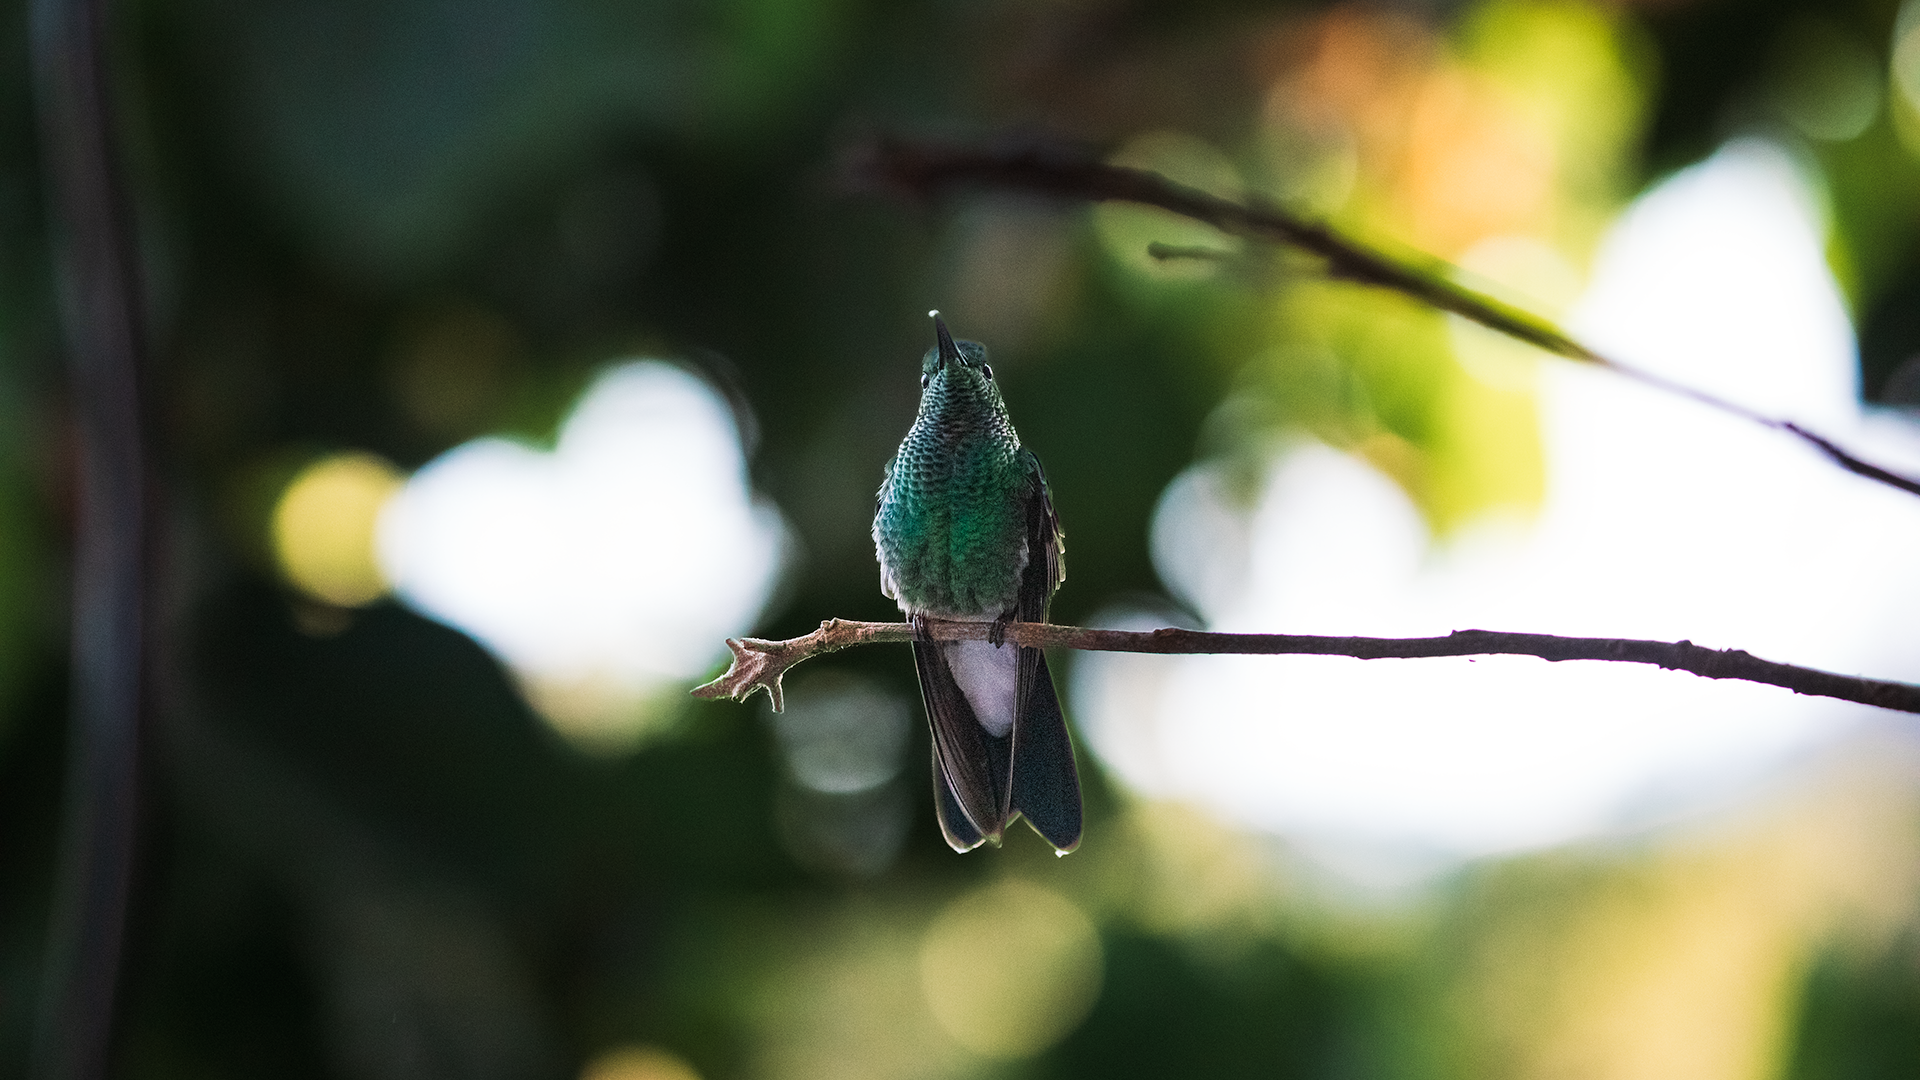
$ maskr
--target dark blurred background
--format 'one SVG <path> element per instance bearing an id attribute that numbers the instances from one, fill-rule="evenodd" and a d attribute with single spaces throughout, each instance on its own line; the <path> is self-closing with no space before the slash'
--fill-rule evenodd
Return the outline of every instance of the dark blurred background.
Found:
<path id="1" fill-rule="evenodd" d="M 1356 451 L 1400 482 L 1436 529 L 1542 497 L 1532 406 L 1429 361 L 1447 348 L 1444 323 L 1395 299 L 1325 289 L 1303 265 L 1144 213 L 989 195 L 918 205 L 847 182 L 846 153 L 877 133 L 987 144 L 1066 144 L 1227 192 L 1254 191 L 1375 238 L 1458 259 L 1484 237 L 1525 231 L 1582 266 L 1606 223 L 1643 187 L 1744 132 L 1773 136 L 1818 169 L 1832 215 L 1829 261 L 1856 318 L 1867 397 L 1920 403 L 1920 197 L 1920 39 L 1892 0 L 1501 0 L 1359 4 L 1014 0 L 156 0 L 118 5 L 114 61 L 149 296 L 166 532 L 166 688 L 156 713 L 114 1073 L 137 1078 L 1331 1077 L 1896 1077 L 1920 1070 L 1920 976 L 1907 785 L 1812 795 L 1711 830 L 1466 864 L 1413 899 L 1354 900 L 1318 887 L 1278 841 L 1128 795 L 1087 757 L 1088 843 L 1064 861 L 1022 830 L 1001 851 L 950 854 L 929 812 L 926 739 L 906 656 L 890 646 L 847 651 L 795 674 L 787 713 L 684 695 L 719 668 L 721 636 L 802 634 L 827 616 L 885 619 L 868 529 L 881 466 L 912 419 L 929 307 L 990 346 L 1021 435 L 1045 460 L 1071 550 L 1055 621 L 1082 622 L 1122 601 L 1185 619 L 1149 559 L 1149 519 L 1167 483 L 1198 458 L 1236 459 L 1295 431 Z M 464 623 L 374 541 L 376 511 L 414 470 L 483 435 L 539 464 L 580 396 L 612 369 L 723 403 L 748 469 L 730 513 L 763 529 L 749 589 L 718 622 L 648 631 L 697 657 L 634 671 L 514 652 L 512 609 Z M 64 755 L 71 458 L 21 2 L 0 25 L 0 1076 L 24 1076 L 40 978 Z M 705 504 L 665 497 L 609 540 L 681 534 Z M 683 548 L 632 542 L 631 561 L 708 589 Z M 1208 257 L 1152 261 L 1150 239 L 1208 248 Z M 1878 912 L 1866 934 L 1838 933 L 1856 903 Z"/>

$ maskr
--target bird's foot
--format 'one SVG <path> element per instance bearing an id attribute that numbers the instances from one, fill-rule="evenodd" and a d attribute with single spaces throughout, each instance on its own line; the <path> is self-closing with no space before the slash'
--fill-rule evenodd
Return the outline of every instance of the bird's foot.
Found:
<path id="1" fill-rule="evenodd" d="M 917 613 L 910 616 L 908 620 L 912 627 L 915 641 L 923 643 L 930 643 L 934 641 L 926 615 Z"/>
<path id="2" fill-rule="evenodd" d="M 992 621 L 989 625 L 987 639 L 996 649 L 1004 644 L 1007 629 L 1013 620 L 1012 614 L 1006 614 Z"/>

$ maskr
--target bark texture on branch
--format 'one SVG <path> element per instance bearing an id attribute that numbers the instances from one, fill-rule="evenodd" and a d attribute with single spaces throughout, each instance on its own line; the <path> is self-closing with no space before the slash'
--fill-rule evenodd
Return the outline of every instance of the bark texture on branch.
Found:
<path id="1" fill-rule="evenodd" d="M 1568 359 L 1599 366 L 1646 385 L 1796 438 L 1848 472 L 1920 496 L 1920 482 L 1858 457 L 1826 437 L 1787 420 L 1764 415 L 1745 406 L 1619 362 L 1594 351 L 1549 322 L 1454 281 L 1455 268 L 1430 256 L 1389 254 L 1272 205 L 1237 202 L 1182 185 L 1150 171 L 1111 165 L 1062 151 L 1029 147 L 1010 151 L 879 140 L 854 157 L 853 178 L 858 182 L 924 199 L 962 188 L 997 188 L 1089 202 L 1120 201 L 1155 207 L 1207 224 L 1226 234 L 1292 247 L 1320 258 L 1331 277 L 1390 290 Z"/>
<path id="2" fill-rule="evenodd" d="M 1920 713 L 1920 685 L 1850 676 L 1760 659 L 1742 650 L 1715 650 L 1684 641 L 1564 637 L 1544 634 L 1462 630 L 1436 638 L 1392 638 L 1208 632 L 1174 628 L 1145 631 L 1108 630 L 1038 623 L 1012 623 L 1005 639 L 1022 646 L 1152 654 L 1325 655 L 1366 659 L 1525 655 L 1552 661 L 1583 660 L 1647 664 L 1715 679 L 1732 679 L 1776 686 L 1806 695 L 1832 698 L 1908 713 Z M 864 644 L 913 641 L 912 625 L 830 619 L 809 635 L 778 641 L 751 638 L 727 639 L 734 658 L 726 674 L 691 691 L 695 697 L 744 700 L 757 690 L 766 690 L 777 713 L 785 707 L 781 681 L 787 670 L 810 657 Z M 987 640 L 991 623 L 929 621 L 928 629 L 935 640 Z"/>

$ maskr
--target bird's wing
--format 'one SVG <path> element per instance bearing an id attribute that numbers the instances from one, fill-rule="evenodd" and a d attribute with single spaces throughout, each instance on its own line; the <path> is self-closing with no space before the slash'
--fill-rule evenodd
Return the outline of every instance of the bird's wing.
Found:
<path id="1" fill-rule="evenodd" d="M 1017 716 L 1013 733 L 1012 766 L 1009 782 L 1010 813 L 1017 812 L 1061 854 L 1078 846 L 1082 830 L 1082 802 L 1071 740 L 1047 664 L 1042 650 L 1022 650 L 1036 654 L 1037 676 L 1024 711 Z"/>
<path id="2" fill-rule="evenodd" d="M 1064 537 L 1051 503 L 1050 494 L 1039 460 L 1029 451 L 1023 451 L 1028 467 L 1028 485 L 1024 496 L 1027 562 L 1023 571 L 1014 613 L 1017 620 L 1023 622 L 1046 622 L 1051 595 L 1064 579 Z M 1021 649 L 1015 717 L 1025 716 L 1028 696 L 1032 691 L 1040 670 L 1039 650 Z"/>
<path id="3" fill-rule="evenodd" d="M 944 838 L 956 852 L 964 853 L 978 847 L 986 839 L 968 817 L 961 806 L 953 785 L 941 760 L 937 744 L 933 753 L 932 768 L 937 816 Z"/>
<path id="4" fill-rule="evenodd" d="M 980 725 L 945 656 L 944 643 L 915 641 L 912 645 L 923 701 L 932 731 L 937 775 L 937 804 L 943 816 L 943 829 L 958 851 L 968 849 L 955 842 L 956 836 L 964 840 L 967 834 L 954 828 L 958 823 L 944 820 L 948 795 L 978 836 L 998 841 L 1006 819 L 1010 739 L 993 739 Z"/>
<path id="5" fill-rule="evenodd" d="M 894 467 L 898 456 L 888 460 L 883 469 L 882 483 L 875 496 L 875 515 L 872 533 L 877 559 L 880 569 L 881 593 L 891 599 L 897 599 L 898 591 L 894 583 L 892 568 L 889 561 L 887 546 L 883 541 L 882 528 L 882 513 L 891 494 Z"/>
<path id="6" fill-rule="evenodd" d="M 1043 838 L 1063 853 L 1072 850 L 1079 842 L 1082 825 L 1081 798 L 1071 741 L 1043 650 L 1021 647 L 1010 775 L 1001 815 L 1003 820 L 1018 811 Z M 1020 622 L 1046 622 L 1050 597 L 1064 579 L 1064 536 L 1054 512 L 1044 474 L 1036 457 L 1027 451 L 1030 481 L 1026 499 L 1028 561 L 1023 574 L 1015 615 Z"/>
<path id="7" fill-rule="evenodd" d="M 1050 490 L 1038 458 L 1029 451 L 1023 451 L 1027 466 L 1028 484 L 1025 494 L 1029 560 L 1021 584 L 1018 616 L 1021 621 L 1044 621 L 1051 596 L 1065 581 L 1065 538 L 1051 501 Z"/>

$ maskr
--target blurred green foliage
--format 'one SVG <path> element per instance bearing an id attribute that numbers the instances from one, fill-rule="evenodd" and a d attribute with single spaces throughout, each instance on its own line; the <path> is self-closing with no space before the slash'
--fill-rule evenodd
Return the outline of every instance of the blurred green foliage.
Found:
<path id="1" fill-rule="evenodd" d="M 823 617 L 885 618 L 867 528 L 880 467 L 911 419 L 929 306 L 990 345 L 1024 439 L 1043 456 L 1072 545 L 1061 622 L 1158 591 L 1146 528 L 1160 491 L 1198 456 L 1247 459 L 1301 431 L 1364 455 L 1405 486 L 1438 528 L 1539 501 L 1542 472 L 1530 396 L 1473 373 L 1445 319 L 1176 222 L 1011 200 L 910 207 L 844 188 L 836 161 L 849 141 L 876 130 L 981 140 L 1045 132 L 1220 190 L 1276 197 L 1375 239 L 1457 259 L 1551 315 L 1561 301 L 1474 243 L 1518 231 L 1573 268 L 1634 191 L 1741 130 L 1776 134 L 1819 165 L 1833 218 L 1832 260 L 1856 307 L 1870 398 L 1920 346 L 1920 123 L 1886 76 L 1897 16 L 1890 0 L 1681 0 L 1642 7 L 1536 0 L 1393 5 L 815 0 L 173 0 L 121 6 L 121 88 L 150 280 L 169 538 L 169 688 L 150 751 L 148 815 L 116 1072 L 127 1077 L 563 1077 L 622 1044 L 663 1046 L 706 1076 L 1464 1077 L 1634 1074 L 1635 1057 L 1555 1057 L 1604 1040 L 1537 1002 L 1580 991 L 1570 1013 L 1630 998 L 1638 973 L 1602 961 L 1681 917 L 1704 895 L 1732 926 L 1756 872 L 1734 855 L 1691 860 L 1635 847 L 1464 869 L 1423 900 L 1358 907 L 1324 897 L 1281 845 L 1133 801 L 1087 765 L 1087 848 L 1059 863 L 1021 834 L 1004 850 L 955 859 L 940 842 L 926 800 L 922 734 L 886 797 L 911 816 L 899 855 L 871 877 L 836 869 L 783 842 L 784 769 L 759 703 L 684 705 L 670 735 L 623 759 L 588 758 L 553 736 L 478 645 L 393 605 L 322 612 L 277 581 L 262 539 L 276 487 L 316 453 L 357 448 L 413 468 L 475 434 L 547 436 L 597 367 L 637 352 L 681 358 L 732 396 L 755 434 L 754 477 L 793 523 L 804 555 L 762 634 L 802 633 Z M 68 459 L 24 51 L 24 3 L 0 27 L 0 532 L 0 1078 L 25 1075 L 62 759 L 62 586 Z M 920 1002 L 918 935 L 954 899 L 1007 876 L 1038 883 L 1086 911 L 1102 935 L 1103 986 L 1085 1022 L 1037 1057 L 995 1062 L 946 1040 Z M 1920 1032 L 1910 940 L 1828 950 L 1826 923 L 1784 914 L 1741 938 L 1780 1030 L 1712 1076 L 1906 1076 Z M 833 658 L 830 668 L 904 700 L 913 688 L 903 655 L 872 648 Z M 1153 260 L 1154 239 L 1207 256 Z"/>

